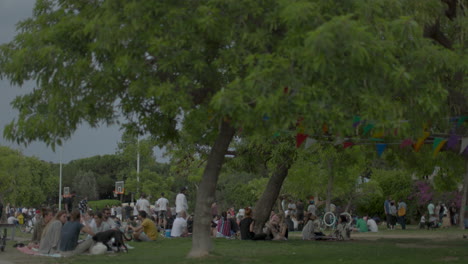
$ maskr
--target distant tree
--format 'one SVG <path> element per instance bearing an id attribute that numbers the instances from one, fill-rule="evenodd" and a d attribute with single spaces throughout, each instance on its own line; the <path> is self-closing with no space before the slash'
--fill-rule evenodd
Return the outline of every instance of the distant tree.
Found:
<path id="1" fill-rule="evenodd" d="M 99 198 L 97 189 L 98 185 L 96 181 L 96 177 L 94 173 L 90 171 L 86 172 L 82 171 L 78 171 L 78 172 L 74 178 L 72 185 L 72 189 L 76 192 L 77 195 L 79 200 L 83 199 L 84 197 L 88 197 L 88 200 L 95 200 Z"/>
<path id="2" fill-rule="evenodd" d="M 3 204 L 10 203 L 15 206 L 39 206 L 46 203 L 48 196 L 53 193 L 57 193 L 58 180 L 58 176 L 52 174 L 51 164 L 41 161 L 34 157 L 26 157 L 20 152 L 0 145 L 0 200 Z"/>

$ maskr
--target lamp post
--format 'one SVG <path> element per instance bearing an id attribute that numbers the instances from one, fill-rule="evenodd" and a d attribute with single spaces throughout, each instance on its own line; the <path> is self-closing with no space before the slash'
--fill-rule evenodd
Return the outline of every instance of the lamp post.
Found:
<path id="1" fill-rule="evenodd" d="M 139 192 L 139 186 L 140 178 L 139 180 L 140 166 L 140 160 L 139 143 L 139 136 L 137 136 L 137 195 Z"/>
<path id="2" fill-rule="evenodd" d="M 63 146 L 61 146 L 60 149 L 59 159 L 60 159 L 59 176 L 59 211 L 61 210 L 62 202 L 62 158 Z"/>

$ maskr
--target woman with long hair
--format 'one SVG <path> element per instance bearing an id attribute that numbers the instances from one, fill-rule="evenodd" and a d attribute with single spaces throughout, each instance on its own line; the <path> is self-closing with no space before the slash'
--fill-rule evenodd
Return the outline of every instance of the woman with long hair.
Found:
<path id="1" fill-rule="evenodd" d="M 53 254 L 58 253 L 59 249 L 59 245 L 62 226 L 67 222 L 67 215 L 65 210 L 61 210 L 55 215 L 54 219 L 49 222 L 44 229 L 41 238 L 39 246 L 39 252 L 43 254 Z"/>

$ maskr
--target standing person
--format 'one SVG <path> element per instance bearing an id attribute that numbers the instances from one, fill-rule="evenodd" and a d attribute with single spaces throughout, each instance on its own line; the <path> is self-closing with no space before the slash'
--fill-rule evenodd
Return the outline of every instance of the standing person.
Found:
<path id="1" fill-rule="evenodd" d="M 82 199 L 79 203 L 78 207 L 81 214 L 84 215 L 85 215 L 85 214 L 88 210 L 88 197 L 86 196 L 85 195 L 84 199 Z"/>
<path id="2" fill-rule="evenodd" d="M 452 202 L 449 208 L 450 217 L 451 223 L 451 225 L 457 225 L 458 221 L 458 209 L 455 203 L 456 202 Z"/>
<path id="3" fill-rule="evenodd" d="M 141 222 L 141 224 L 136 227 L 134 227 L 131 225 L 127 226 L 134 231 L 133 236 L 135 240 L 142 241 L 154 241 L 156 240 L 158 236 L 158 232 L 155 223 L 148 218 L 146 212 L 142 210 L 142 211 L 139 212 L 138 217 Z"/>
<path id="4" fill-rule="evenodd" d="M 390 216 L 390 229 L 395 229 L 396 222 L 397 218 L 397 208 L 394 200 L 393 199 L 390 203 L 390 210 L 389 208 Z"/>
<path id="5" fill-rule="evenodd" d="M 432 204 L 432 200 L 429 200 L 429 203 L 427 207 L 428 211 L 429 217 L 435 217 L 435 207 L 433 203 Z"/>
<path id="6" fill-rule="evenodd" d="M 116 209 L 116 217 L 122 221 L 124 220 L 122 216 L 122 207 L 120 204 L 116 207 L 115 211 Z"/>
<path id="7" fill-rule="evenodd" d="M 407 205 L 403 200 L 402 202 L 401 198 L 398 204 L 398 212 L 397 210 L 398 217 L 398 221 L 400 224 L 403 230 L 407 229 L 406 228 L 406 219 Z"/>
<path id="8" fill-rule="evenodd" d="M 138 211 L 142 211 L 141 210 L 145 211 L 147 215 L 150 215 L 150 204 L 148 200 L 146 198 L 146 194 L 142 193 L 140 198 L 137 202 L 136 207 Z"/>
<path id="9" fill-rule="evenodd" d="M 384 202 L 384 210 L 386 217 L 387 228 L 390 229 L 391 229 L 391 221 L 390 206 L 391 198 L 389 195 L 388 197 Z"/>
<path id="10" fill-rule="evenodd" d="M 158 225 L 163 227 L 164 231 L 166 229 L 167 221 L 167 211 L 169 203 L 168 199 L 166 198 L 165 197 L 165 192 L 161 193 L 161 197 L 156 201 L 156 207 L 160 208 L 159 209 L 159 215 Z"/>
<path id="11" fill-rule="evenodd" d="M 316 216 L 316 208 L 314 200 L 311 200 L 309 203 L 309 205 L 307 209 L 307 212 L 314 216 Z"/>
<path id="12" fill-rule="evenodd" d="M 297 204 L 296 205 L 296 218 L 298 222 L 302 223 L 304 219 L 304 204 L 302 200 L 298 200 Z M 298 229 L 300 229 L 299 231 L 303 230 L 302 229 L 302 227 Z"/>
<path id="13" fill-rule="evenodd" d="M 2 221 L 3 212 L 4 208 L 2 207 L 4 207 L 2 202 L 0 200 L 0 224 Z"/>
<path id="14" fill-rule="evenodd" d="M 126 221 L 131 218 L 132 214 L 132 210 L 133 210 L 131 206 L 129 205 L 131 204 L 127 204 L 124 208 L 125 215 L 124 219 L 121 219 Z"/>
<path id="15" fill-rule="evenodd" d="M 94 236 L 95 234 L 90 227 L 84 225 L 80 222 L 81 216 L 79 210 L 73 210 L 71 214 L 71 220 L 67 222 L 63 225 L 60 237 L 60 243 L 59 248 L 64 256 L 70 256 L 82 253 L 89 249 L 94 243 L 92 239 L 89 238 L 82 242 L 78 243 L 80 232 L 84 232 L 90 235 L 90 236 Z"/>
<path id="16" fill-rule="evenodd" d="M 188 205 L 186 197 L 187 191 L 187 187 L 182 187 L 179 194 L 176 197 L 176 202 L 175 200 L 176 208 L 176 214 L 178 214 L 183 211 L 188 212 Z"/>

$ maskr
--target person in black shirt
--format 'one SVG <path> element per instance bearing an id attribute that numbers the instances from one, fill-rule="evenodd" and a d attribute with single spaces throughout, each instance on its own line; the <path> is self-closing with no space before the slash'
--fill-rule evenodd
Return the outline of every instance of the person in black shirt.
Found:
<path id="1" fill-rule="evenodd" d="M 252 210 L 248 207 L 246 208 L 245 209 L 245 216 L 240 222 L 240 227 L 241 239 L 244 240 L 253 240 L 255 236 L 255 234 L 253 231 L 254 220 L 252 218 Z"/>

